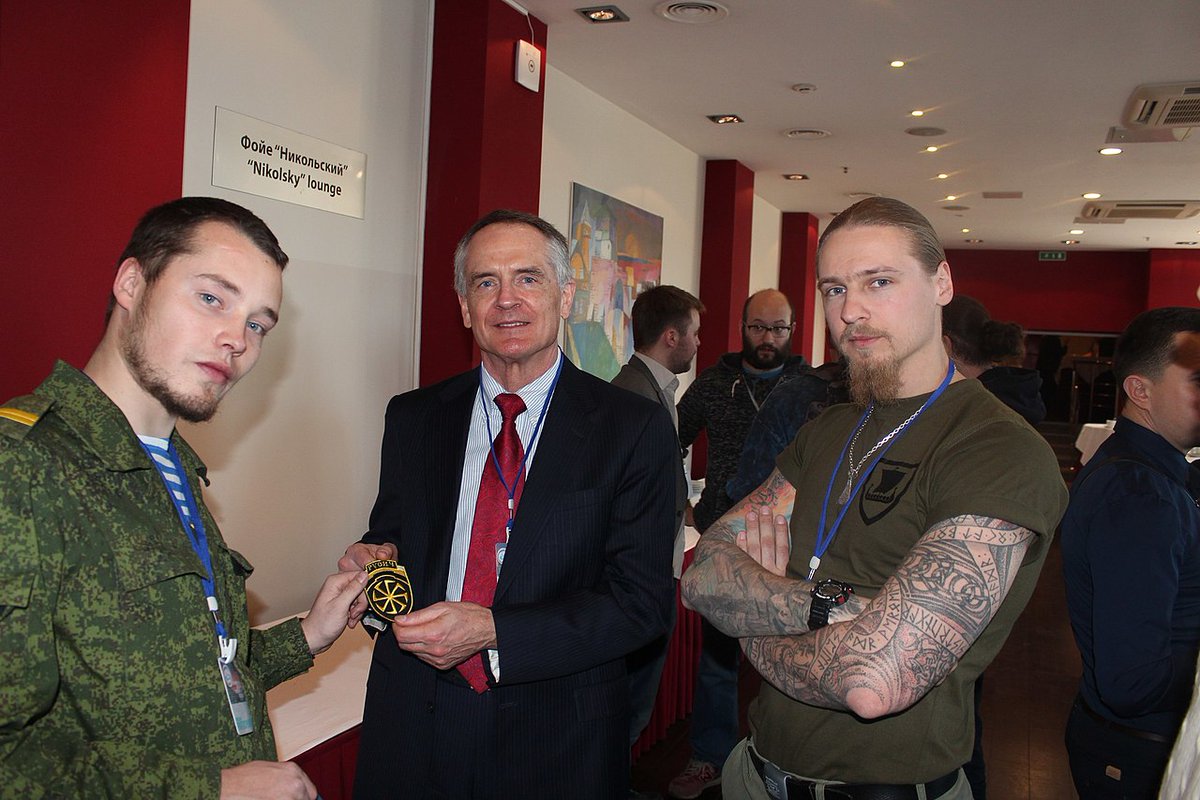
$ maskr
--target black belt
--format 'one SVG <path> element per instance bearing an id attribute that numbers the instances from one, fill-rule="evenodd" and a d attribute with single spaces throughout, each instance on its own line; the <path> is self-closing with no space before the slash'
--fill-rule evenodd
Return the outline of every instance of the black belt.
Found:
<path id="1" fill-rule="evenodd" d="M 1169 737 L 1149 731 L 1138 729 L 1109 720 L 1089 707 L 1081 696 L 1076 696 L 1075 705 L 1094 721 L 1108 729 L 1125 735 L 1158 743 L 1170 743 L 1174 742 L 1174 737 Z"/>
<path id="2" fill-rule="evenodd" d="M 824 785 L 827 800 L 919 800 L 918 784 L 828 784 L 820 784 L 784 772 L 786 776 L 782 797 L 786 800 L 807 800 L 817 797 L 816 789 L 817 785 Z M 948 774 L 923 784 L 928 800 L 934 800 L 950 790 L 958 780 L 958 769 Z M 765 761 L 750 745 L 747 751 L 758 775 L 765 781 Z"/>

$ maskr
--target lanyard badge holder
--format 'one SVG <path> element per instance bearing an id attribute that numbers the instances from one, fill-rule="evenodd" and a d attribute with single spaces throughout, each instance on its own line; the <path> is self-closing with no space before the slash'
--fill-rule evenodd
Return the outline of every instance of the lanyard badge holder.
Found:
<path id="1" fill-rule="evenodd" d="M 215 589 L 214 574 L 203 521 L 199 517 L 199 509 L 174 446 L 169 444 L 168 451 L 171 462 L 178 471 L 183 499 L 178 499 L 174 489 L 160 467 L 158 471 L 171 498 L 189 542 L 204 568 L 204 574 L 201 578 L 208 612 L 212 615 L 218 647 L 217 663 L 237 735 L 245 735 L 253 732 L 255 728 L 244 682 L 236 662 L 238 640 L 228 635 L 221 616 Z"/>

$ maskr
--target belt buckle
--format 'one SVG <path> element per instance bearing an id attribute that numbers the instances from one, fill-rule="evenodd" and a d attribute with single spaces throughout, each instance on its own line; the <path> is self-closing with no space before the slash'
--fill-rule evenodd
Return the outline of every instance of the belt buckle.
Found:
<path id="1" fill-rule="evenodd" d="M 799 798 L 789 798 L 787 779 L 788 775 L 772 762 L 766 759 L 762 759 L 763 767 L 763 783 L 769 797 L 773 800 L 799 800 Z"/>

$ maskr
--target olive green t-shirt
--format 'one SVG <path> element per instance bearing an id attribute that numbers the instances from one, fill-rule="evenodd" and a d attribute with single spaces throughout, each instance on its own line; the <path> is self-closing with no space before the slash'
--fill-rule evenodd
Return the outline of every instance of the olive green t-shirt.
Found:
<path id="1" fill-rule="evenodd" d="M 749 713 L 755 749 L 785 770 L 807 777 L 858 783 L 922 783 L 950 772 L 970 759 L 973 737 L 973 682 L 999 650 L 1033 590 L 1055 528 L 1066 507 L 1067 494 L 1052 449 L 1038 433 L 973 379 L 954 383 L 894 441 L 853 498 L 814 578 L 834 578 L 850 583 L 859 596 L 872 599 L 924 533 L 946 519 L 969 514 L 1001 519 L 1027 528 L 1035 534 L 1013 586 L 991 623 L 944 681 L 903 712 L 868 722 L 848 712 L 819 708 L 793 700 L 765 682 Z M 833 470 L 862 413 L 850 405 L 839 405 L 805 427 L 777 460 L 779 470 L 797 490 L 791 522 L 792 550 L 789 575 L 804 578 L 815 547 L 822 505 Z M 854 455 L 860 460 L 875 443 L 917 410 L 929 394 L 876 408 L 859 436 Z M 839 512 L 838 497 L 847 481 L 847 457 L 839 468 L 830 491 L 827 528 Z"/>

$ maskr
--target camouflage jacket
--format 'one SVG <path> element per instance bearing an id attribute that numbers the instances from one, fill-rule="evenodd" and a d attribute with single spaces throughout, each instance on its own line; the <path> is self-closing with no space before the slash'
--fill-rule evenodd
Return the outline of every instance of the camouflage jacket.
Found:
<path id="1" fill-rule="evenodd" d="M 229 633 L 239 639 L 237 658 L 256 725 L 253 734 L 236 735 L 217 663 L 218 647 L 201 584 L 202 564 L 191 546 L 158 473 L 119 409 L 81 372 L 60 362 L 36 393 L 11 401 L 0 415 L 0 796 L 28 798 L 217 798 L 221 769 L 251 760 L 277 758 L 265 704 L 265 690 L 311 666 L 312 659 L 297 619 L 264 631 L 249 631 L 244 584 L 252 566 L 226 545 L 199 495 L 206 468 L 176 432 L 172 438 L 189 478 L 206 527 L 219 604 Z"/>

